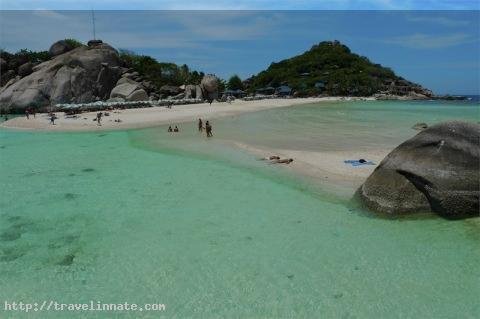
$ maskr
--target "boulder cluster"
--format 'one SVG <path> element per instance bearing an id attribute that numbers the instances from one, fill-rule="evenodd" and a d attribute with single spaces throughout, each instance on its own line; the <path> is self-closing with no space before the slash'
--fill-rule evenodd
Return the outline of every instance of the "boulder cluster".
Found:
<path id="1" fill-rule="evenodd" d="M 199 85 L 185 85 L 180 87 L 167 85 L 157 88 L 152 82 L 142 78 L 141 74 L 127 67 L 124 61 L 120 59 L 118 52 L 114 48 L 100 40 L 92 40 L 85 46 L 74 47 L 65 40 L 55 42 L 50 48 L 49 52 L 51 59 L 36 65 L 30 61 L 23 64 L 16 70 L 9 70 L 6 61 L 0 60 L 1 83 L 0 92 L 0 110 L 8 112 L 21 112 L 28 108 L 36 109 L 40 111 L 52 109 L 55 105 L 68 103 L 75 104 L 99 101 L 118 102 L 155 101 L 167 97 L 177 99 L 188 99 L 192 98 L 205 100 L 217 98 L 219 81 L 214 75 L 207 75 Z"/>

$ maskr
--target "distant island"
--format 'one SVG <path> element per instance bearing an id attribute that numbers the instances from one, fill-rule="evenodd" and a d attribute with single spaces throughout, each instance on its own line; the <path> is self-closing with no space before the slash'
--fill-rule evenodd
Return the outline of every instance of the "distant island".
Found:
<path id="1" fill-rule="evenodd" d="M 266 90 L 284 85 L 290 87 L 297 96 L 309 96 L 323 94 L 333 96 L 371 96 L 375 94 L 387 94 L 401 96 L 410 96 L 416 98 L 431 98 L 433 95 L 432 91 L 398 76 L 389 68 L 373 63 L 366 57 L 355 54 L 345 45 L 337 41 L 326 41 L 315 45 L 309 50 L 302 54 L 270 65 L 268 69 L 250 78 L 246 82 L 249 92 Z"/>
<path id="2" fill-rule="evenodd" d="M 28 108 L 36 109 L 40 111 L 50 109 L 58 104 L 73 103 L 89 103 L 102 101 L 119 102 L 127 102 L 158 101 L 164 99 L 184 100 L 187 104 L 195 100 L 203 101 L 217 99 L 224 102 L 228 96 L 261 98 L 271 96 L 315 97 L 330 96 L 374 97 L 378 99 L 459 99 L 463 97 L 435 96 L 432 91 L 396 75 L 391 69 L 371 62 L 368 58 L 352 53 L 348 47 L 338 41 L 325 41 L 315 45 L 303 54 L 272 64 L 265 70 L 243 81 L 236 75 L 226 81 L 199 71 L 192 70 L 185 64 L 180 66 L 173 63 L 162 63 L 149 56 L 140 55 L 124 50 L 117 50 L 100 40 L 90 40 L 87 45 L 73 39 L 66 39 L 55 42 L 48 51 L 35 52 L 26 49 L 13 53 L 0 50 L 0 111 L 5 112 L 21 112 Z"/>

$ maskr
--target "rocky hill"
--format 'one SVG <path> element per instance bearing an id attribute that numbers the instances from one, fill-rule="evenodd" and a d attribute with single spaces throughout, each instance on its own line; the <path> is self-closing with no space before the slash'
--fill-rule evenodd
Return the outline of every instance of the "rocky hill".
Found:
<path id="1" fill-rule="evenodd" d="M 369 96 L 376 94 L 412 95 L 419 98 L 432 96 L 432 92 L 419 85 L 406 80 L 398 76 L 390 69 L 370 62 L 368 58 L 352 53 L 348 47 L 337 41 L 326 41 L 315 45 L 309 50 L 302 54 L 270 65 L 268 69 L 251 78 L 246 80 L 244 84 L 248 87 L 248 91 L 253 92 L 270 87 L 276 88 L 282 85 L 288 85 L 298 96 L 319 95 L 317 94 L 336 95 Z"/>
<path id="2" fill-rule="evenodd" d="M 53 44 L 48 52 L 34 52 L 23 50 L 15 55 L 3 52 L 0 61 L 1 82 L 0 93 L 0 112 L 22 112 L 28 108 L 43 111 L 49 110 L 57 104 L 64 103 L 89 103 L 97 101 L 109 101 L 113 102 L 158 100 L 163 97 L 210 99 L 218 97 L 218 79 L 214 76 L 188 70 L 187 66 L 179 67 L 173 64 L 158 63 L 154 58 L 128 53 L 120 53 L 109 45 L 99 40 L 91 40 L 86 46 L 71 40 L 60 40 Z M 179 84 L 191 84 L 185 86 Z"/>

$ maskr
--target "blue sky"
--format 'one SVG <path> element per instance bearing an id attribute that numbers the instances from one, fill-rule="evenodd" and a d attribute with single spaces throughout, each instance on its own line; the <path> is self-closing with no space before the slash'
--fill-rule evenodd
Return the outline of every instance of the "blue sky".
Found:
<path id="1" fill-rule="evenodd" d="M 93 7 L 98 10 L 196 10 L 200 9 L 207 10 L 215 9 L 226 10 L 308 10 L 316 9 L 321 10 L 415 10 L 478 10 L 480 6 L 478 0 L 212 0 L 208 1 L 190 0 L 95 0 L 1 0 L 0 9 L 29 10 L 43 9 L 62 10 L 84 10 Z"/>
<path id="2" fill-rule="evenodd" d="M 117 48 L 129 49 L 141 54 L 151 55 L 158 60 L 186 64 L 193 68 L 226 78 L 235 73 L 245 78 L 266 68 L 270 63 L 302 53 L 320 41 L 337 39 L 351 48 L 353 52 L 366 56 L 372 61 L 390 67 L 398 74 L 433 90 L 437 93 L 468 94 L 479 94 L 480 52 L 479 11 L 464 11 L 442 10 L 435 11 L 415 10 L 402 11 L 392 10 L 366 11 L 241 11 L 237 10 L 217 11 L 161 11 L 155 10 L 133 11 L 98 11 L 99 1 L 95 4 L 96 12 L 97 37 Z M 92 38 L 90 11 L 31 10 L 21 11 L 1 10 L 0 15 L 0 47 L 9 51 L 15 51 L 25 47 L 34 50 L 47 50 L 52 43 L 61 38 L 75 38 L 84 42 Z M 51 9 L 55 1 L 35 1 L 44 8 Z M 383 0 L 368 3 L 386 3 L 392 6 L 396 1 Z M 26 9 L 34 1 L 16 1 L 15 3 L 24 3 Z M 2 1 L 3 8 L 8 7 L 8 1 Z M 468 5 L 468 1 L 456 1 L 457 5 L 461 3 Z M 313 3 L 313 1 L 299 1 L 303 3 Z M 265 4 L 273 1 L 258 1 Z M 360 1 L 341 1 L 355 3 Z M 224 1 L 225 5 L 232 2 Z"/>

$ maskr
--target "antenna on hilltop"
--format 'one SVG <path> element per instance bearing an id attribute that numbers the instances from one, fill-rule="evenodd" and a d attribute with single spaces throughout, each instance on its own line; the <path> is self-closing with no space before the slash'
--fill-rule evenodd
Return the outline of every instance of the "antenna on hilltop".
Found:
<path id="1" fill-rule="evenodd" d="M 93 39 L 96 40 L 96 36 L 95 23 L 95 17 L 93 7 L 91 11 L 92 17 L 93 33 Z"/>

